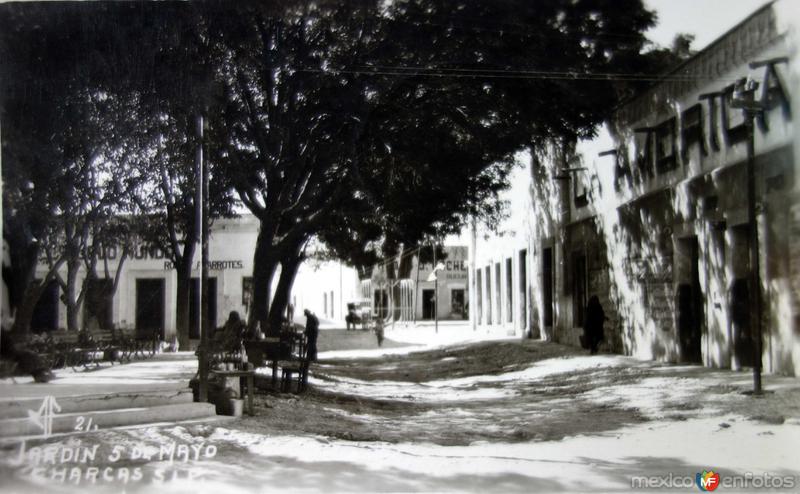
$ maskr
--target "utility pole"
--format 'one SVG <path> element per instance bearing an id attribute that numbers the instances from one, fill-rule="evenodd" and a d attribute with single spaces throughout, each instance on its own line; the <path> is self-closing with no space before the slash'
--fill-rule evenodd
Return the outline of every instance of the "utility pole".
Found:
<path id="1" fill-rule="evenodd" d="M 751 79 L 742 79 L 737 84 L 731 106 L 742 110 L 744 114 L 745 125 L 747 130 L 747 158 L 746 165 L 748 229 L 750 273 L 750 321 L 751 335 L 754 340 L 753 385 L 753 394 L 757 395 L 762 393 L 762 333 L 760 263 L 756 201 L 755 152 L 755 143 L 754 120 L 764 109 L 760 103 L 755 101 L 754 94 L 759 84 Z"/>
<path id="2" fill-rule="evenodd" d="M 472 215 L 471 222 L 471 250 L 469 254 L 469 270 L 470 278 L 468 303 L 469 301 L 470 309 L 468 312 L 468 316 L 471 320 L 472 331 L 477 331 L 477 294 L 476 271 L 477 228 L 477 223 L 475 217 Z"/>
<path id="3" fill-rule="evenodd" d="M 412 304 L 412 320 L 415 325 L 416 323 L 416 310 L 418 295 L 419 290 L 420 292 L 419 281 L 419 274 L 421 259 L 422 251 L 422 247 L 419 247 L 417 251 L 416 258 L 416 276 L 415 283 L 413 289 L 414 290 Z"/>
<path id="4" fill-rule="evenodd" d="M 434 240 L 433 247 L 433 268 L 435 288 L 434 297 L 434 307 L 435 327 L 435 331 L 438 335 L 438 273 L 436 270 L 437 263 L 436 260 L 436 244 Z"/>
<path id="5" fill-rule="evenodd" d="M 201 244 L 201 282 L 199 287 L 201 300 L 200 307 L 200 316 L 197 321 L 200 326 L 200 347 L 198 353 L 198 363 L 199 385 L 198 397 L 200 402 L 208 402 L 208 338 L 207 331 L 208 327 L 207 314 L 208 299 L 207 292 L 207 271 L 208 251 L 207 206 L 206 202 L 207 186 L 207 171 L 203 155 L 204 133 L 204 116 L 198 115 L 196 125 L 197 142 L 195 170 L 196 174 L 195 223 L 196 232 Z"/>

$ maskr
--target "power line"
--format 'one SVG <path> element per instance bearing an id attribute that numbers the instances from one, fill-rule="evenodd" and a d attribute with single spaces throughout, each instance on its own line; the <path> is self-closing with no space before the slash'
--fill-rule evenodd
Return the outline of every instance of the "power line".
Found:
<path id="1" fill-rule="evenodd" d="M 663 80 L 669 78 L 679 80 L 688 80 L 709 79 L 720 80 L 720 77 L 685 74 L 675 74 L 659 75 L 639 73 L 633 73 L 627 74 L 621 73 L 599 72 L 580 72 L 564 70 L 560 71 L 555 70 L 511 69 L 480 69 L 458 68 L 441 68 L 374 66 L 377 68 L 387 70 L 416 70 L 426 72 L 437 70 L 443 73 L 450 72 L 472 74 L 479 74 L 483 73 L 494 74 L 532 75 L 549 76 L 555 77 L 560 76 L 567 78 L 579 78 L 584 77 L 588 78 L 626 80 Z M 364 68 L 371 68 L 372 66 L 368 66 Z"/>
<path id="2" fill-rule="evenodd" d="M 409 77 L 427 77 L 461 79 L 510 79 L 533 80 L 610 81 L 657 82 L 689 82 L 713 80 L 734 82 L 738 78 L 726 78 L 712 75 L 678 74 L 657 75 L 637 73 L 615 73 L 563 71 L 496 69 L 436 68 L 397 66 L 374 66 L 374 69 L 370 67 L 351 69 L 314 69 L 306 68 L 294 69 L 298 72 L 313 73 L 321 73 L 333 75 L 343 74 Z"/>
<path id="3" fill-rule="evenodd" d="M 488 22 L 500 26 L 509 26 L 509 29 L 484 27 L 452 22 L 444 23 L 429 22 L 414 20 L 408 20 L 397 18 L 388 18 L 390 22 L 412 25 L 417 27 L 430 26 L 468 31 L 523 35 L 537 35 L 541 36 L 541 32 L 534 29 L 537 25 L 505 22 L 489 19 L 473 19 L 484 23 Z M 559 38 L 590 39 L 597 37 L 602 37 L 638 40 L 655 44 L 652 40 L 648 39 L 644 34 L 615 32 L 604 30 L 599 30 L 589 34 L 579 33 L 559 32 Z M 470 20 L 468 17 L 463 20 Z"/>

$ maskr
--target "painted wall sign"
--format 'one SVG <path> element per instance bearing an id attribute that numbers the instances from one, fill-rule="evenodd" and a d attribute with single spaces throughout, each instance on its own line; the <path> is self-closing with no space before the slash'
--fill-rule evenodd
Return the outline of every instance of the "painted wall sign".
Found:
<path id="1" fill-rule="evenodd" d="M 244 264 L 242 260 L 220 260 L 218 261 L 210 261 L 208 264 L 208 269 L 212 271 L 237 270 L 244 269 Z M 165 261 L 163 266 L 165 271 L 174 270 L 174 264 L 170 261 Z M 197 261 L 194 266 L 195 271 L 201 269 L 201 262 Z"/>

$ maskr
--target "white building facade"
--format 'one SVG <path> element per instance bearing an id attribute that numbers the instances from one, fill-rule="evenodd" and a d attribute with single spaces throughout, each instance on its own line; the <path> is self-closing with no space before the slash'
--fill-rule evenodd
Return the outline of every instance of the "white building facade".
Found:
<path id="1" fill-rule="evenodd" d="M 531 164 L 527 156 L 520 155 L 510 178 L 511 188 L 503 193 L 503 200 L 508 201 L 508 217 L 499 225 L 495 225 L 493 230 L 481 225 L 474 225 L 470 233 L 473 237 L 471 244 L 470 285 L 475 290 L 471 302 L 470 317 L 476 328 L 505 332 L 511 335 L 531 336 L 533 309 L 530 256 L 534 224 L 532 220 L 531 183 Z"/>
<path id="2" fill-rule="evenodd" d="M 797 5 L 785 0 L 767 4 L 649 88 L 619 107 L 594 138 L 577 142 L 554 141 L 534 153 L 529 171 L 530 198 L 528 240 L 532 302 L 530 313 L 533 333 L 546 339 L 578 346 L 588 299 L 597 295 L 607 315 L 605 349 L 648 359 L 737 369 L 753 365 L 757 327 L 749 315 L 754 311 L 752 290 L 761 292 L 762 361 L 765 372 L 796 375 L 800 366 L 800 186 L 798 178 L 798 130 L 794 121 L 800 113 Z M 734 104 L 736 83 L 744 77 L 760 83 L 753 97 L 764 112 L 755 118 L 752 156 L 759 280 L 757 287 L 751 283 L 748 175 L 750 139 L 743 111 Z M 500 259 L 492 259 L 491 284 L 495 283 L 498 261 L 501 280 L 505 270 Z"/>
<path id="3" fill-rule="evenodd" d="M 119 284 L 109 307 L 98 307 L 97 302 L 87 298 L 79 314 L 79 327 L 113 327 L 125 329 L 147 328 L 157 330 L 164 340 L 171 340 L 176 331 L 177 275 L 170 262 L 159 249 L 137 246 L 122 264 Z M 251 215 L 243 215 L 238 218 L 216 220 L 211 229 L 209 240 L 209 317 L 214 326 L 222 326 L 231 311 L 237 311 L 243 319 L 250 313 L 251 301 L 253 258 L 259 225 L 257 219 Z M 303 309 L 308 308 L 324 318 L 343 320 L 346 301 L 357 296 L 358 278 L 354 269 L 332 262 L 318 263 L 306 261 L 299 269 L 290 298 L 295 307 L 295 321 L 302 322 Z M 60 288 L 53 282 L 45 291 L 37 306 L 32 323 L 32 330 L 53 330 L 67 327 L 66 307 L 59 298 Z M 198 246 L 192 273 L 190 332 L 191 339 L 199 339 L 198 313 L 200 266 L 200 250 Z M 111 279 L 115 276 L 120 264 L 121 250 L 112 247 L 98 263 L 98 276 L 104 277 L 104 263 L 107 262 Z M 39 265 L 36 278 L 43 279 L 47 272 L 47 266 Z M 77 287 L 82 285 L 85 274 L 82 270 L 77 281 Z M 273 281 L 274 287 L 280 274 L 279 269 Z M 66 270 L 62 267 L 61 276 L 66 277 Z"/>

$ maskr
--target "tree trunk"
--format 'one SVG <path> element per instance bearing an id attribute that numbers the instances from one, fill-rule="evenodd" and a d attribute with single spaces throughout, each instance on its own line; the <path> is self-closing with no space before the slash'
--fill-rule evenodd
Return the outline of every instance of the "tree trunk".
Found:
<path id="1" fill-rule="evenodd" d="M 414 255 L 409 255 L 409 250 L 404 248 L 403 247 L 402 253 L 402 257 L 399 264 L 398 273 L 398 279 L 410 279 L 412 270 L 414 264 L 413 261 L 415 257 Z"/>
<path id="2" fill-rule="evenodd" d="M 79 330 L 78 318 L 80 306 L 78 302 L 76 293 L 77 275 L 79 260 L 69 260 L 67 268 L 67 279 L 64 297 L 64 301 L 67 311 L 67 330 L 71 332 L 75 332 Z"/>
<path id="3" fill-rule="evenodd" d="M 23 337 L 30 332 L 30 326 L 35 307 L 44 290 L 45 283 L 31 283 L 28 286 L 22 299 L 16 309 L 15 317 L 11 332 L 16 336 Z"/>
<path id="4" fill-rule="evenodd" d="M 191 259 L 176 266 L 177 275 L 176 292 L 176 330 L 180 349 L 190 349 L 190 307 L 191 285 Z"/>
<path id="5" fill-rule="evenodd" d="M 252 307 L 248 320 L 248 325 L 252 327 L 259 321 L 263 332 L 269 335 L 276 335 L 280 328 L 271 329 L 269 325 L 270 288 L 278 263 L 275 253 L 272 247 L 272 239 L 270 235 L 266 234 L 263 228 L 259 231 L 254 256 Z"/>
<path id="6" fill-rule="evenodd" d="M 399 300 L 399 286 L 397 274 L 397 268 L 396 263 L 393 261 L 386 264 L 386 290 L 381 292 L 381 296 L 388 298 L 388 301 L 394 303 L 387 303 L 387 311 L 391 311 L 391 318 L 395 321 L 400 319 L 400 306 L 395 301 Z M 399 253 L 402 255 L 402 248 Z M 381 300 L 381 305 L 384 303 Z"/>
<path id="7" fill-rule="evenodd" d="M 40 251 L 39 244 L 26 241 L 25 236 L 21 234 L 23 228 L 13 228 L 7 223 L 4 232 L 4 237 L 8 243 L 10 257 L 13 261 L 10 268 L 9 279 L 6 280 L 7 284 L 10 307 L 14 316 L 12 330 L 13 334 L 26 335 L 30 330 L 30 324 L 35 306 L 44 289 L 45 283 L 35 286 L 35 272 Z"/>
<path id="8" fill-rule="evenodd" d="M 114 275 L 110 289 L 104 292 L 104 299 L 103 301 L 106 306 L 112 306 L 114 297 L 117 291 L 121 279 L 123 266 L 128 256 L 129 251 L 127 247 L 124 247 Z M 105 261 L 105 278 L 109 280 L 110 276 L 108 268 L 107 261 Z"/>
<path id="9" fill-rule="evenodd" d="M 291 250 L 291 254 L 281 261 L 281 272 L 275 294 L 270 307 L 269 318 L 269 328 L 280 328 L 285 311 L 289 300 L 291 288 L 302 260 L 302 256 L 300 253 L 302 246 Z"/>

